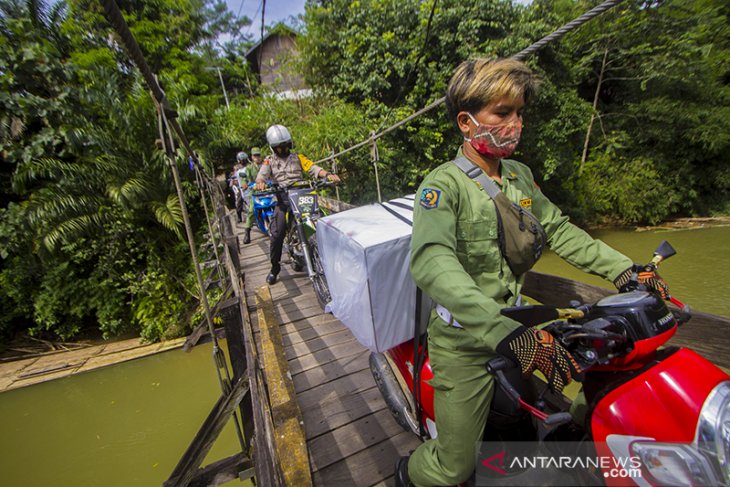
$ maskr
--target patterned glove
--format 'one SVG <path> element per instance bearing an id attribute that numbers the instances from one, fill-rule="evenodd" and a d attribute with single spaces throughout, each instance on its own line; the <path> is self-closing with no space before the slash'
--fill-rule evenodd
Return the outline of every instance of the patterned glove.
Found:
<path id="1" fill-rule="evenodd" d="M 670 293 L 666 283 L 657 272 L 649 267 L 650 270 L 646 270 L 644 267 L 635 265 L 627 269 L 623 272 L 614 280 L 614 284 L 620 292 L 624 292 L 630 290 L 627 286 L 633 272 L 637 272 L 637 280 L 639 284 L 644 284 L 648 290 L 654 291 L 660 294 L 663 299 L 669 299 Z"/>
<path id="2" fill-rule="evenodd" d="M 545 377 L 551 390 L 557 393 L 561 393 L 564 387 L 572 380 L 582 381 L 584 372 L 569 352 L 554 339 L 553 335 L 544 330 L 532 328 L 520 328 L 509 335 L 498 344 L 496 351 L 500 354 L 519 364 L 524 377 L 529 377 L 535 370 L 539 370 Z"/>

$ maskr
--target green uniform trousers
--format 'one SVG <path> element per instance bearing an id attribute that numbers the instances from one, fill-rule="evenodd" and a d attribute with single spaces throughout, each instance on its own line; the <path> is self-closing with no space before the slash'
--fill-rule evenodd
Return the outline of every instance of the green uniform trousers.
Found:
<path id="1" fill-rule="evenodd" d="M 430 382 L 434 389 L 434 406 L 437 423 L 437 438 L 427 441 L 414 451 L 409 460 L 408 469 L 410 480 L 417 487 L 455 485 L 468 479 L 475 468 L 477 446 L 481 439 L 489 411 L 495 385 L 494 377 L 486 371 L 486 362 L 495 356 L 463 329 L 450 326 L 433 313 L 429 327 L 428 347 L 430 362 L 434 376 Z"/>
<path id="2" fill-rule="evenodd" d="M 245 195 L 246 201 L 246 217 L 244 225 L 244 229 L 250 229 L 253 227 L 255 216 L 255 212 L 253 206 L 253 196 L 248 189 L 246 197 Z"/>

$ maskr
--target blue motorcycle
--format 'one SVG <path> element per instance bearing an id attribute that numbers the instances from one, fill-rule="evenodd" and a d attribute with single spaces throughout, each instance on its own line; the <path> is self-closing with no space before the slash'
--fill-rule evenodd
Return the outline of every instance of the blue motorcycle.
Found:
<path id="1" fill-rule="evenodd" d="M 259 229 L 266 235 L 268 236 L 269 225 L 275 209 L 277 201 L 276 195 L 276 191 L 270 190 L 258 191 L 254 190 L 255 183 L 249 183 L 249 189 L 251 193 L 256 224 Z"/>

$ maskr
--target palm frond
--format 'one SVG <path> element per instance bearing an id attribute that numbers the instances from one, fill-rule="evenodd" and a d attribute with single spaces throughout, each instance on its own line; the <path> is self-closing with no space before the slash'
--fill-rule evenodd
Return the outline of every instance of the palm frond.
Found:
<path id="1" fill-rule="evenodd" d="M 48 250 L 52 252 L 58 248 L 59 244 L 73 240 L 90 233 L 95 229 L 100 227 L 102 223 L 102 217 L 98 214 L 87 214 L 66 220 L 46 232 L 42 239 L 43 246 Z"/>
<path id="2" fill-rule="evenodd" d="M 148 196 L 154 192 L 150 180 L 137 176 L 123 181 L 119 184 L 108 184 L 107 189 L 107 194 L 114 203 L 123 206 L 134 206 L 138 205 L 146 200 Z"/>
<path id="3" fill-rule="evenodd" d="M 155 201 L 151 205 L 157 220 L 163 227 L 175 233 L 178 238 L 182 238 L 180 227 L 183 220 L 182 213 L 177 195 L 171 194 L 164 203 L 159 201 Z"/>

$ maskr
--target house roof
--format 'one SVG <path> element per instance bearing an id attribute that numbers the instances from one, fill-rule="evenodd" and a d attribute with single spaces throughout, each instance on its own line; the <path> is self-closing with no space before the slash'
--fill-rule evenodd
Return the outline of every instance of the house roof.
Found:
<path id="1" fill-rule="evenodd" d="M 295 38 L 298 34 L 296 31 L 282 23 L 279 23 L 270 29 L 261 40 L 249 49 L 245 54 L 245 56 L 249 62 L 256 65 L 256 54 L 260 48 L 271 36 L 278 35 L 290 35 Z"/>

